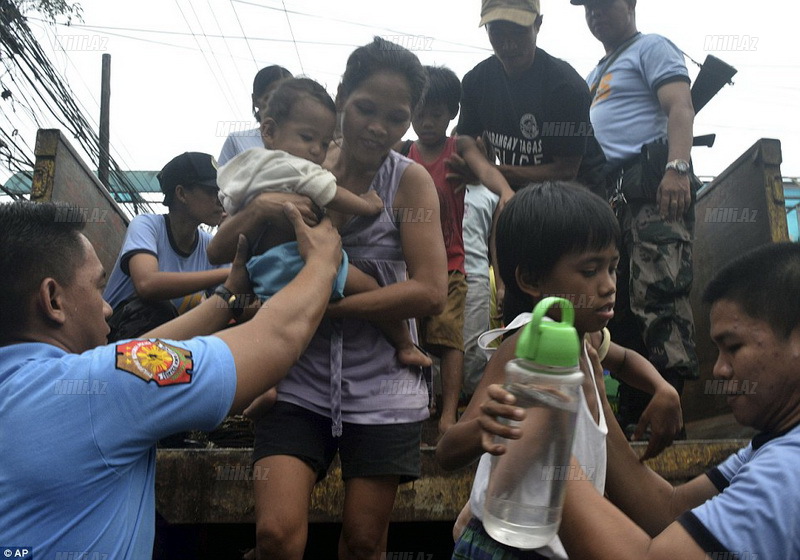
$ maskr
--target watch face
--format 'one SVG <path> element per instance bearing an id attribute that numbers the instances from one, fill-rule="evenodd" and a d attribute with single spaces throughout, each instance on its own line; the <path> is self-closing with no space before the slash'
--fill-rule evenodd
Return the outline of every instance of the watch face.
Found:
<path id="1" fill-rule="evenodd" d="M 687 174 L 690 170 L 690 166 L 688 162 L 681 160 L 673 160 L 667 164 L 666 169 L 673 169 L 677 172 L 681 174 Z"/>

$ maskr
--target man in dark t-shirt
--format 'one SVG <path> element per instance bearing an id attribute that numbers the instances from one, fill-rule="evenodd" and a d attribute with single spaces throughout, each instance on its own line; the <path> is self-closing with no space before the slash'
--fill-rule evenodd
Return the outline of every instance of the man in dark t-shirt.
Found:
<path id="1" fill-rule="evenodd" d="M 480 25 L 485 25 L 494 54 L 467 73 L 464 78 L 461 114 L 457 129 L 459 133 L 476 137 L 484 136 L 494 149 L 499 162 L 497 166 L 514 189 L 518 189 L 530 183 L 548 180 L 570 180 L 581 177 L 579 171 L 591 132 L 589 116 L 590 96 L 586 83 L 569 64 L 552 56 L 535 45 L 542 20 L 538 0 L 483 0 Z"/>
<path id="2" fill-rule="evenodd" d="M 568 63 L 552 56 L 535 45 L 542 22 L 539 0 L 482 0 L 480 26 L 485 25 L 494 54 L 467 73 L 462 81 L 462 99 L 460 116 L 457 128 L 458 133 L 484 139 L 494 151 L 497 161 L 496 165 L 513 189 L 517 190 L 531 183 L 552 180 L 580 180 L 594 190 L 594 175 L 602 168 L 605 158 L 593 136 L 589 118 L 590 96 L 587 84 Z M 520 306 L 506 297 L 502 304 L 505 323 L 512 321 Z M 456 156 L 449 160 L 450 167 L 470 177 L 468 168 Z"/>

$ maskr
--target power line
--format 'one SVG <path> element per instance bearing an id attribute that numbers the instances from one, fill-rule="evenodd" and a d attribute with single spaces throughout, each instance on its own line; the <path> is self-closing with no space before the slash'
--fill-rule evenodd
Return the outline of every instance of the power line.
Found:
<path id="1" fill-rule="evenodd" d="M 237 21 L 239 27 L 241 31 L 242 35 L 245 39 L 246 44 L 251 55 L 256 71 L 259 69 L 253 52 L 248 39 L 247 38 L 240 20 L 238 13 L 232 0 L 230 0 L 230 4 Z"/>
<path id="2" fill-rule="evenodd" d="M 304 12 L 289 10 L 282 8 L 267 6 L 243 0 L 230 0 L 242 4 L 249 5 L 264 9 L 276 11 L 285 11 L 292 14 L 299 15 L 316 19 L 321 19 L 327 22 L 337 22 L 355 26 L 368 28 L 372 30 L 379 29 L 397 35 L 414 35 L 404 31 L 400 31 L 389 28 L 381 27 L 376 27 L 372 25 L 341 19 Z M 484 47 L 478 47 L 474 45 L 450 41 L 440 40 L 444 43 L 462 47 L 466 47 L 477 50 L 487 52 L 491 50 Z"/>
<path id="3" fill-rule="evenodd" d="M 223 38 L 223 42 L 225 46 L 229 56 L 232 62 L 237 75 L 240 81 L 245 87 L 245 91 L 249 90 L 248 89 L 247 83 L 242 76 L 239 70 L 239 66 L 235 63 L 235 60 L 229 44 L 227 38 Z M 222 30 L 215 12 L 210 1 L 211 0 L 206 0 L 209 10 L 212 16 L 212 20 L 216 23 L 217 28 L 220 34 L 222 34 Z"/>
<path id="4" fill-rule="evenodd" d="M 126 35 L 112 33 L 111 31 L 125 31 L 168 35 L 181 36 L 194 36 L 194 33 L 164 30 L 83 24 L 71 24 L 69 28 L 77 28 L 103 30 L 109 34 L 147 42 L 169 46 L 179 47 L 178 45 L 133 37 Z M 271 37 L 238 36 L 222 34 L 206 34 L 205 37 L 233 40 L 247 40 L 249 48 L 249 41 L 258 41 L 284 43 L 294 43 L 307 45 L 332 46 L 354 48 L 362 45 L 350 42 L 342 43 L 324 41 L 293 39 L 283 39 Z M 469 53 L 474 51 L 491 52 L 488 48 L 445 41 L 440 41 L 448 44 L 467 47 L 473 51 L 461 50 L 451 50 L 437 49 L 437 52 L 450 53 Z M 388 30 L 396 34 L 400 34 L 400 32 Z M 253 62 L 258 65 L 253 54 Z M 361 25 L 354 22 L 353 25 Z M 406 32 L 401 35 L 408 35 Z M 262 6 L 268 9 L 270 7 Z M 193 49 L 189 47 L 180 47 Z"/>
<path id="5" fill-rule="evenodd" d="M 208 67 L 210 72 L 217 84 L 232 112 L 235 114 L 236 110 L 221 83 L 217 72 L 215 72 L 208 58 L 190 24 L 183 10 L 180 5 L 179 0 L 174 0 L 190 32 L 202 55 L 205 62 Z"/>
<path id="6" fill-rule="evenodd" d="M 302 61 L 291 23 L 288 12 L 285 5 L 285 2 L 282 0 L 283 9 L 287 22 L 292 40 L 301 70 L 301 74 L 305 74 Z"/>
<path id="7" fill-rule="evenodd" d="M 79 106 L 75 103 L 75 95 L 49 60 L 15 5 L 8 0 L 0 0 L 0 45 L 9 56 L 0 57 L 8 70 L 7 74 L 17 87 L 18 94 L 29 106 L 33 106 L 24 90 L 32 91 L 30 97 L 41 110 L 42 114 L 48 113 L 65 129 L 69 132 L 92 161 L 97 161 L 100 153 L 99 138 Z M 10 139 L 10 144 L 24 156 L 14 157 L 10 150 L 7 158 L 9 169 L 29 172 L 33 164 L 33 154 L 16 143 L 11 136 L 4 132 L 4 136 Z M 110 174 L 133 201 L 141 200 L 136 190 L 121 171 L 115 158 L 110 158 Z M 40 126 L 38 118 L 34 114 L 32 119 Z M 133 211 L 139 212 L 138 202 Z M 44 108 L 38 104 L 40 99 Z"/>

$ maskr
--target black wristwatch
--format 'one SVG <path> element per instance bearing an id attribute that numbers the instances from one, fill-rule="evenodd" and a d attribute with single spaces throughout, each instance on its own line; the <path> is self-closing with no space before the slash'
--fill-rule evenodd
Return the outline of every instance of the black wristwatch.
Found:
<path id="1" fill-rule="evenodd" d="M 223 299 L 229 308 L 234 319 L 238 319 L 242 314 L 244 310 L 244 306 L 239 295 L 232 292 L 223 285 L 219 285 L 214 291 L 213 293 Z"/>

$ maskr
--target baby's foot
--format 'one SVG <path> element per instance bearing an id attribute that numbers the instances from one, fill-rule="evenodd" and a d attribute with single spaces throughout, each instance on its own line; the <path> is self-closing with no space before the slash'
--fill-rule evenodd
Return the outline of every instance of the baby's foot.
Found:
<path id="1" fill-rule="evenodd" d="M 277 399 L 277 390 L 273 387 L 265 393 L 256 398 L 244 411 L 243 415 L 255 421 L 260 418 L 273 406 Z"/>
<path id="2" fill-rule="evenodd" d="M 408 346 L 397 349 L 397 357 L 400 363 L 408 366 L 427 367 L 432 366 L 432 360 L 421 350 L 416 346 L 412 344 Z"/>

